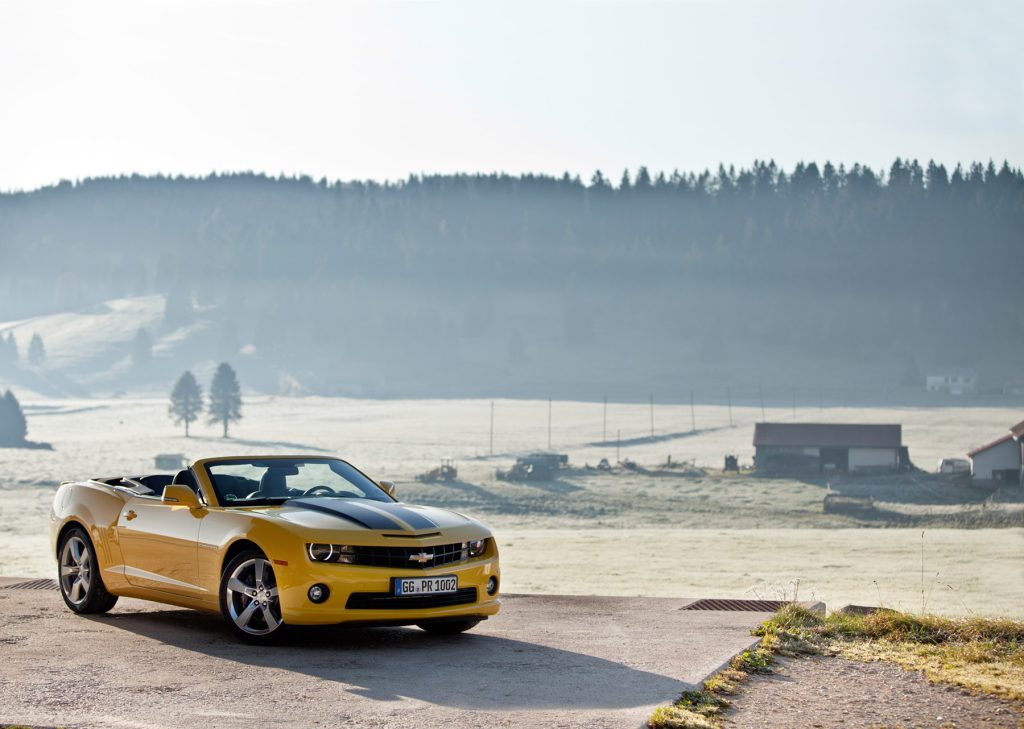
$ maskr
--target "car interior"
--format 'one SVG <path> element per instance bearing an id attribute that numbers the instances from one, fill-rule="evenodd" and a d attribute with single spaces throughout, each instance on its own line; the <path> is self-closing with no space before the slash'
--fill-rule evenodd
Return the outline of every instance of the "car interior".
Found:
<path id="1" fill-rule="evenodd" d="M 113 486 L 121 487 L 142 496 L 162 496 L 165 487 L 173 483 L 187 486 L 197 493 L 200 491 L 193 472 L 188 468 L 173 475 L 169 474 L 161 474 L 99 478 L 93 480 Z"/>
<path id="2" fill-rule="evenodd" d="M 211 477 L 216 491 L 224 501 L 231 501 L 245 499 L 252 493 L 261 488 L 262 480 L 258 482 L 252 479 L 228 474 L 212 474 Z"/>

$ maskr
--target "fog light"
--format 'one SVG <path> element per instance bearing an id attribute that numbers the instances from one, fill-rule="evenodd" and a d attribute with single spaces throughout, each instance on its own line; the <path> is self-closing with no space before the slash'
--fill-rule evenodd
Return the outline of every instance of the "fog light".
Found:
<path id="1" fill-rule="evenodd" d="M 492 576 L 487 582 L 485 588 L 488 595 L 493 595 L 497 592 L 498 586 L 498 582 L 496 577 Z"/>
<path id="2" fill-rule="evenodd" d="M 320 604 L 326 601 L 329 597 L 330 593 L 329 589 L 326 585 L 318 583 L 310 587 L 307 594 L 310 601 L 316 604 Z"/>

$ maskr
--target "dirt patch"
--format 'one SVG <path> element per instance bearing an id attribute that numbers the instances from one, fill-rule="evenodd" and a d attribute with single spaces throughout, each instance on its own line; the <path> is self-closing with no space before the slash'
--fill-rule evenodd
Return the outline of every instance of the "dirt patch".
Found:
<path id="1" fill-rule="evenodd" d="M 1018 729 L 1024 725 L 1024 712 L 1020 707 L 1000 699 L 973 695 L 958 687 L 930 684 L 920 672 L 906 671 L 895 665 L 883 662 L 866 663 L 835 657 L 816 657 L 777 660 L 773 674 L 752 676 L 733 699 L 733 707 L 724 714 L 724 726 L 734 729 L 748 729 L 787 726 L 818 727 L 824 729 L 835 727 L 919 727 L 923 729 L 971 727 Z"/>

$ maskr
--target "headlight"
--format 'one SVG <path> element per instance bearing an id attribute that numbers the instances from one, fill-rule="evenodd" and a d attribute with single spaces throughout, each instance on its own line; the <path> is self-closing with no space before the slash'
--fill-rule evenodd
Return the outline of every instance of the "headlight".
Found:
<path id="1" fill-rule="evenodd" d="M 317 562 L 327 562 L 351 564 L 355 563 L 356 556 L 354 547 L 345 545 L 337 545 L 329 544 L 313 543 L 307 545 L 307 552 L 311 560 Z"/>
<path id="2" fill-rule="evenodd" d="M 487 541 L 485 540 L 475 540 L 467 543 L 468 557 L 477 557 L 485 553 Z"/>

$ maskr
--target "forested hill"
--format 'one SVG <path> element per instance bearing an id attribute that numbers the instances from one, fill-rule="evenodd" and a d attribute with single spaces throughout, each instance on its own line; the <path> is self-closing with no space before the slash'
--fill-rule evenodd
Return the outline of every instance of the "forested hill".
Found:
<path id="1" fill-rule="evenodd" d="M 810 380 L 824 383 L 853 378 L 913 382 L 925 368 L 974 367 L 994 382 L 1024 368 L 1024 177 L 1019 169 L 980 163 L 954 169 L 897 160 L 885 171 L 803 163 L 788 171 L 767 163 L 713 173 L 651 174 L 643 167 L 618 179 L 492 175 L 415 176 L 398 183 L 346 182 L 236 174 L 200 178 L 140 177 L 93 179 L 0 196 L 0 321 L 90 306 L 113 298 L 169 293 L 178 316 L 206 316 L 229 333 L 223 336 L 264 363 L 308 382 L 313 390 L 344 392 L 354 378 L 366 392 L 405 394 L 508 392 L 514 394 L 622 383 Z"/>

